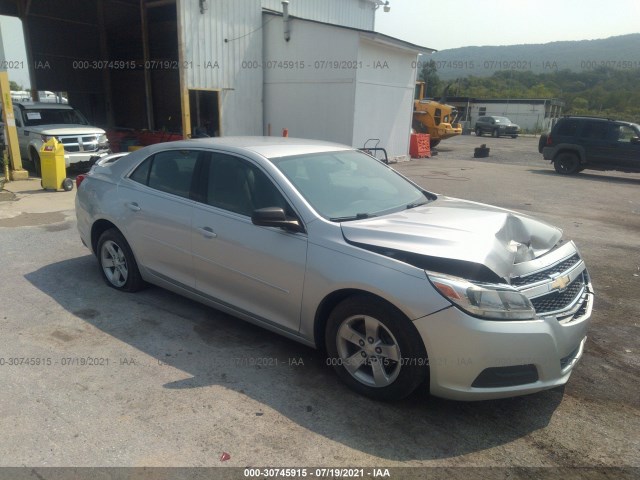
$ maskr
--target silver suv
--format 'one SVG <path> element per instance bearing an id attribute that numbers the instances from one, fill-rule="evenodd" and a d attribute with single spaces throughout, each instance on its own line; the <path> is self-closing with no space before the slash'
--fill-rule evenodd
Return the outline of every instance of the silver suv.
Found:
<path id="1" fill-rule="evenodd" d="M 327 362 L 344 382 L 358 392 L 379 399 L 400 399 L 425 383 L 436 396 L 467 400 L 498 398 L 535 392 L 564 384 L 582 354 L 594 296 L 585 264 L 573 242 L 564 240 L 559 229 L 519 213 L 427 192 L 370 155 L 346 146 L 310 140 L 265 137 L 228 137 L 157 144 L 94 167 L 87 176 L 79 176 L 76 203 L 77 224 L 83 243 L 94 252 L 107 285 L 130 293 L 150 282 L 327 352 Z"/>
<path id="2" fill-rule="evenodd" d="M 44 142 L 54 137 L 63 144 L 65 152 L 65 163 L 67 167 L 88 167 L 95 159 L 110 153 L 108 140 L 104 130 L 90 125 L 84 116 L 68 104 L 61 104 L 46 102 L 23 102 L 13 103 L 21 158 L 31 164 L 31 168 L 40 176 L 40 163 L 39 152 Z"/>

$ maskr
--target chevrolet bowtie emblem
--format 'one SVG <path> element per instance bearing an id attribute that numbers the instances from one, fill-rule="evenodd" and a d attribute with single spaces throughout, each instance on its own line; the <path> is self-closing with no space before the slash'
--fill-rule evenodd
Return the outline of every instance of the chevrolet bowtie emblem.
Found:
<path id="1" fill-rule="evenodd" d="M 565 275 L 557 278 L 551 283 L 551 288 L 555 290 L 557 290 L 561 292 L 565 290 L 571 281 L 569 275 Z"/>

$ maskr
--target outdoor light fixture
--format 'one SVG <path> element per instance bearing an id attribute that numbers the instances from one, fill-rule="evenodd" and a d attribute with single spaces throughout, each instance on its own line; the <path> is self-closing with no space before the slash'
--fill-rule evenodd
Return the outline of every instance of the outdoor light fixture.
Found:
<path id="1" fill-rule="evenodd" d="M 383 6 L 383 11 L 385 12 L 389 12 L 391 7 L 390 8 L 389 1 L 387 0 L 367 0 L 374 5 L 374 9 L 376 10 L 381 6 Z"/>

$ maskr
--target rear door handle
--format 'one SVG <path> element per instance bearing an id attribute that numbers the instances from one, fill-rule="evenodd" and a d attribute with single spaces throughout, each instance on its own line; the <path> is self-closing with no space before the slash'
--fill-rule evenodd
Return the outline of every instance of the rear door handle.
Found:
<path id="1" fill-rule="evenodd" d="M 126 206 L 131 210 L 135 212 L 137 212 L 141 210 L 141 207 L 135 202 L 128 202 L 130 203 L 125 203 L 125 207 Z"/>
<path id="2" fill-rule="evenodd" d="M 209 238 L 216 238 L 217 236 L 218 235 L 214 232 L 212 228 L 208 227 L 200 227 L 198 230 L 201 232 L 204 237 Z"/>

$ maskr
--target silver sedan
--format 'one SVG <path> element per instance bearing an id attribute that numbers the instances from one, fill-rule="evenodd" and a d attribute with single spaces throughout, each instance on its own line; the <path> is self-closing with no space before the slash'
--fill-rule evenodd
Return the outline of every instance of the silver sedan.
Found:
<path id="1" fill-rule="evenodd" d="M 594 295 L 585 265 L 574 243 L 562 239 L 561 230 L 522 214 L 481 204 L 436 195 L 421 188 L 375 158 L 347 146 L 311 140 L 264 137 L 229 137 L 157 144 L 97 166 L 77 180 L 76 210 L 81 241 L 95 253 L 107 286 L 134 293 L 150 282 L 327 352 L 327 361 L 347 385 L 365 395 L 380 399 L 399 399 L 425 384 L 435 396 L 465 400 L 489 399 L 531 393 L 565 384 L 583 351 Z"/>

